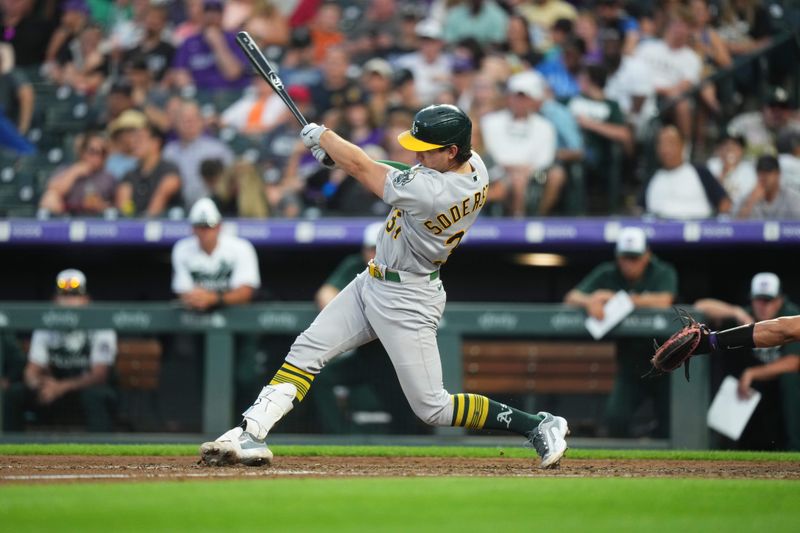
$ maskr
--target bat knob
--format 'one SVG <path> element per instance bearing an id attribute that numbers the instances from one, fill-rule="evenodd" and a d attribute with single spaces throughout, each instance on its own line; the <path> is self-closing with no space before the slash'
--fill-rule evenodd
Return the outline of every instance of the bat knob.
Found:
<path id="1" fill-rule="evenodd" d="M 328 166 L 332 166 L 336 164 L 335 163 L 333 159 L 328 155 L 326 155 L 323 160 L 323 163 Z"/>

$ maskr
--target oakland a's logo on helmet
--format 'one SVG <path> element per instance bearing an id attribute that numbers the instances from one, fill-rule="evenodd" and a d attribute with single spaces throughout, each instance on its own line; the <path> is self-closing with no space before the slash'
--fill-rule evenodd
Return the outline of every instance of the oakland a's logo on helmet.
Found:
<path id="1" fill-rule="evenodd" d="M 472 127 L 471 120 L 463 111 L 452 105 L 441 104 L 429 106 L 421 110 L 415 115 L 410 130 L 403 132 L 397 137 L 402 147 L 412 151 L 425 151 L 453 145 L 458 147 L 460 153 L 469 154 L 471 147 L 471 133 Z"/>

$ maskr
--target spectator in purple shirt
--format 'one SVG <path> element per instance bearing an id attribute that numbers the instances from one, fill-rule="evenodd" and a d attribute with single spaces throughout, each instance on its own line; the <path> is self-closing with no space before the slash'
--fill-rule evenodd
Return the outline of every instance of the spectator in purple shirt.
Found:
<path id="1" fill-rule="evenodd" d="M 175 83 L 180 87 L 192 85 L 202 90 L 229 89 L 242 89 L 249 84 L 246 67 L 247 59 L 236 43 L 234 33 L 223 31 L 221 24 L 223 5 L 222 0 L 204 0 L 204 10 L 203 27 L 200 32 L 186 39 L 177 51 L 173 64 L 175 70 Z"/>

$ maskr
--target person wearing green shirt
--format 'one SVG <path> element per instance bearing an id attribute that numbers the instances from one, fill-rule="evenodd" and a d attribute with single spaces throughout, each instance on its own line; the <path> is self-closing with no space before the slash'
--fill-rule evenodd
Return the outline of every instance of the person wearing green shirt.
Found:
<path id="1" fill-rule="evenodd" d="M 645 231 L 636 227 L 626 227 L 620 231 L 616 244 L 616 260 L 597 265 L 565 298 L 565 304 L 583 307 L 590 316 L 600 319 L 604 318 L 604 305 L 619 291 L 627 291 L 636 308 L 670 308 L 677 294 L 678 284 L 677 274 L 674 267 L 656 257 L 649 248 Z M 652 398 L 657 424 L 651 435 L 658 438 L 669 437 L 669 379 L 662 376 L 654 378 L 641 379 L 650 367 L 649 360 L 652 354 L 652 339 L 620 339 L 617 343 L 617 372 L 613 389 L 606 406 L 606 412 L 609 434 L 613 437 L 631 437 L 631 422 L 635 413 L 643 401 L 648 398 Z"/>
<path id="2" fill-rule="evenodd" d="M 739 374 L 739 396 L 746 397 L 752 393 L 752 383 L 777 379 L 777 387 L 784 434 L 786 439 L 785 446 L 789 450 L 800 451 L 800 377 L 798 361 L 800 357 L 800 342 L 794 341 L 783 345 L 766 347 L 754 347 L 747 351 L 737 350 L 726 353 L 723 363 L 726 373 Z M 750 304 L 744 307 L 711 298 L 700 299 L 693 306 L 703 313 L 708 321 L 719 323 L 726 320 L 732 320 L 743 326 L 783 317 L 800 315 L 800 308 L 783 294 L 780 279 L 776 274 L 769 272 L 756 273 L 751 282 Z M 770 392 L 765 389 L 759 409 L 753 416 L 754 423 L 749 423 L 739 443 L 749 448 L 760 447 L 771 447 L 773 438 L 780 433 L 769 427 L 775 415 L 767 406 L 770 402 Z"/>
<path id="3" fill-rule="evenodd" d="M 326 372 L 319 374 L 314 381 L 314 394 L 309 395 L 317 411 L 322 431 L 326 433 L 347 433 L 352 431 L 351 420 L 340 407 L 335 392 L 337 386 L 346 386 L 350 393 L 348 403 L 350 411 L 379 411 L 389 413 L 391 420 L 388 427 L 390 432 L 402 434 L 419 432 L 422 428 L 413 413 L 408 407 L 389 358 L 380 342 L 376 340 L 359 348 L 350 354 L 344 354 L 326 366 Z M 384 229 L 384 222 L 370 224 L 365 230 L 361 252 L 345 257 L 318 290 L 315 296 L 315 302 L 320 310 L 327 306 L 357 275 L 365 270 L 369 261 L 375 258 L 378 233 Z"/>

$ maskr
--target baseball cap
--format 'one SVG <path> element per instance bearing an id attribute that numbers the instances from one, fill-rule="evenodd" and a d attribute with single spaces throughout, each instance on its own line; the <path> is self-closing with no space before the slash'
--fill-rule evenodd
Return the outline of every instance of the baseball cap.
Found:
<path id="1" fill-rule="evenodd" d="M 763 298 L 772 299 L 778 297 L 781 292 L 781 287 L 780 280 L 776 274 L 769 272 L 762 272 L 756 274 L 753 278 L 751 284 L 751 298 Z"/>
<path id="2" fill-rule="evenodd" d="M 372 58 L 363 65 L 363 71 L 367 73 L 375 73 L 380 75 L 385 78 L 393 78 L 394 70 L 389 62 L 381 58 Z"/>
<path id="3" fill-rule="evenodd" d="M 364 231 L 362 244 L 364 248 L 375 247 L 381 230 L 383 229 L 384 223 L 382 222 L 378 222 L 370 224 L 366 227 Z"/>
<path id="4" fill-rule="evenodd" d="M 213 228 L 220 224 L 222 219 L 221 215 L 215 203 L 209 198 L 200 198 L 192 207 L 189 214 L 189 220 L 192 225 Z"/>
<path id="5" fill-rule="evenodd" d="M 58 273 L 56 280 L 56 289 L 58 294 L 63 295 L 85 295 L 87 290 L 87 283 L 84 273 L 76 269 L 67 269 Z"/>
<path id="6" fill-rule="evenodd" d="M 402 68 L 395 72 L 393 83 L 396 88 L 410 81 L 413 82 L 414 80 L 414 74 L 410 69 Z"/>
<path id="7" fill-rule="evenodd" d="M 791 108 L 790 101 L 790 96 L 788 92 L 785 88 L 779 86 L 771 89 L 768 94 L 767 105 L 771 107 L 787 108 Z"/>
<path id="8" fill-rule="evenodd" d="M 299 27 L 292 30 L 290 41 L 290 46 L 293 48 L 305 48 L 311 45 L 312 43 L 310 32 L 307 28 L 303 27 Z"/>
<path id="9" fill-rule="evenodd" d="M 763 155 L 758 158 L 756 165 L 756 172 L 766 172 L 779 171 L 780 167 L 778 159 L 774 156 L 770 155 Z"/>
<path id="10" fill-rule="evenodd" d="M 644 230 L 637 227 L 626 227 L 621 230 L 618 236 L 616 246 L 616 254 L 619 256 L 642 256 L 647 250 L 647 238 Z"/>
<path id="11" fill-rule="evenodd" d="M 542 76 L 536 72 L 532 71 L 526 71 L 512 76 L 509 80 L 507 86 L 508 93 L 521 93 L 535 100 L 540 100 L 544 99 L 546 86 L 546 82 Z"/>
<path id="12" fill-rule="evenodd" d="M 125 129 L 137 129 L 145 127 L 147 124 L 147 119 L 145 115 L 139 111 L 131 109 L 123 112 L 114 120 L 109 123 L 108 128 L 108 132 L 112 134 Z"/>
<path id="13" fill-rule="evenodd" d="M 415 32 L 418 37 L 439 40 L 442 38 L 442 28 L 440 23 L 433 19 L 424 19 L 417 23 L 415 27 Z"/>

